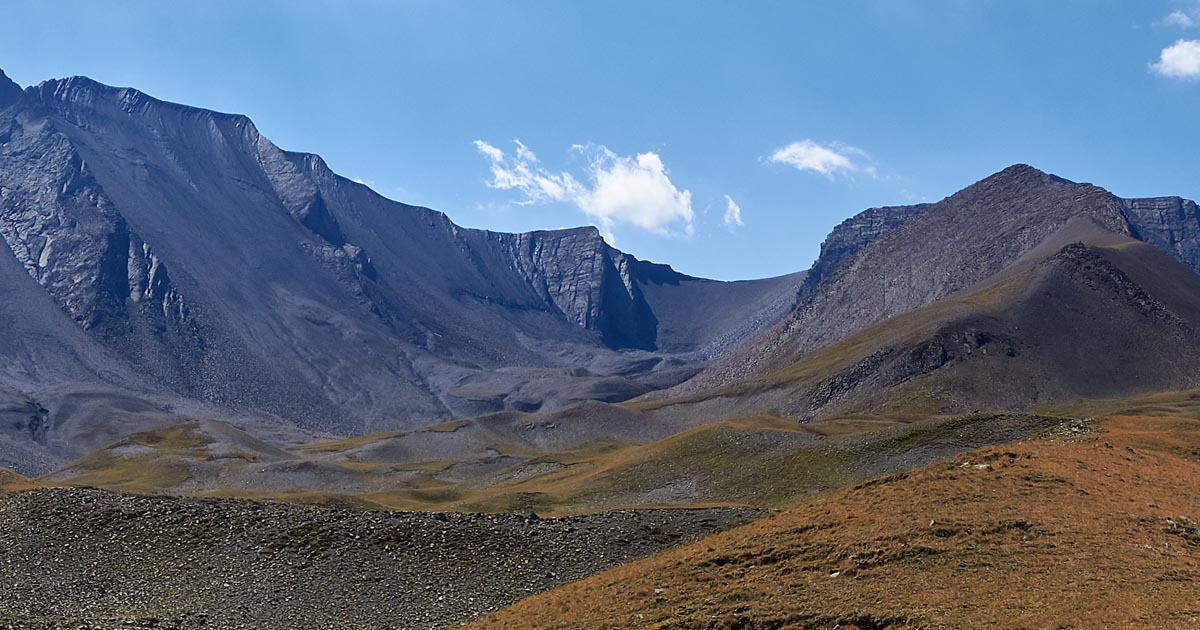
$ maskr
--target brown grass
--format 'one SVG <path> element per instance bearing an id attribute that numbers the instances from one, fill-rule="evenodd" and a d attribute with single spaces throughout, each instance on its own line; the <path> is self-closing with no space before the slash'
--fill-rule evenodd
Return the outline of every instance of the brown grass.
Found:
<path id="1" fill-rule="evenodd" d="M 189 479 L 191 474 L 184 459 L 155 458 L 147 460 L 126 458 L 115 455 L 109 451 L 97 451 L 74 463 L 69 485 L 104 488 L 117 491 L 146 494 L 154 494 L 181 484 Z M 55 482 L 46 481 L 50 485 L 61 485 Z"/>
<path id="2" fill-rule="evenodd" d="M 4 468 L 0 468 L 0 492 L 30 489 L 38 486 L 37 482 L 29 478 Z"/>
<path id="3" fill-rule="evenodd" d="M 436 432 L 451 433 L 470 424 L 470 420 L 453 420 L 417 429 L 402 431 L 392 431 L 311 443 L 294 446 L 286 449 L 298 453 L 315 453 L 320 454 L 345 452 L 353 449 L 360 448 L 412 433 L 429 432 Z"/>
<path id="4" fill-rule="evenodd" d="M 1182 414 L 1164 416 L 1124 415 L 1112 417 L 1092 436 L 1032 440 L 970 452 L 953 460 L 830 493 L 766 519 L 532 598 L 471 625 L 475 628 L 1004 628 L 1196 627 L 1200 620 L 1200 531 L 1200 421 Z M 1178 406 L 1190 402 L 1184 395 L 1161 397 L 1157 403 Z"/>

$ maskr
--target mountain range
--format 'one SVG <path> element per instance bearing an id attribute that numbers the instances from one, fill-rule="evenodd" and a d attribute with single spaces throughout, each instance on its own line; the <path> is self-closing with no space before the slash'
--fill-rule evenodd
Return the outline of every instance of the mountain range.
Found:
<path id="1" fill-rule="evenodd" d="M 1200 384 L 1200 207 L 1182 197 L 1126 198 L 1019 163 L 937 202 L 867 209 L 833 228 L 810 269 L 774 278 L 729 283 L 692 277 L 615 249 L 592 227 L 510 234 L 460 227 L 439 211 L 395 202 L 332 172 L 319 156 L 277 148 L 245 117 L 160 101 L 141 92 L 72 76 L 21 89 L 0 71 L 0 508 L 4 580 L 15 596 L 0 599 L 0 627 L 443 627 L 475 621 L 489 628 L 612 626 L 912 628 L 1005 625 L 1055 627 L 1125 623 L 1169 628 L 1195 616 Z"/>
<path id="2" fill-rule="evenodd" d="M 25 471 L 43 471 L 127 433 L 194 416 L 237 420 L 283 442 L 419 426 L 492 411 L 553 409 L 581 400 L 621 401 L 680 381 L 787 315 L 804 274 L 750 282 L 717 282 L 696 278 L 627 255 L 607 245 L 595 228 L 508 234 L 460 228 L 440 212 L 394 202 L 331 172 L 319 156 L 283 151 L 259 134 L 250 119 L 159 101 L 130 88 L 112 88 L 82 77 L 47 81 L 24 90 L 0 74 L 0 287 L 9 298 L 0 309 L 0 351 L 6 367 L 0 377 L 1 463 Z"/>
<path id="3" fill-rule="evenodd" d="M 395 202 L 332 172 L 318 156 L 281 150 L 258 133 L 250 119 L 156 100 L 140 92 L 75 77 L 22 88 L 0 79 L 0 286 L 10 298 L 0 305 L 0 463 L 21 473 L 97 482 L 139 461 L 162 490 L 281 492 L 285 490 L 383 492 L 421 477 L 471 505 L 509 505 L 518 496 L 579 494 L 578 471 L 629 481 L 639 469 L 646 477 L 613 491 L 632 503 L 666 495 L 683 503 L 740 499 L 680 453 L 733 447 L 728 433 L 762 439 L 767 451 L 791 452 L 833 433 L 851 439 L 881 431 L 904 434 L 929 419 L 988 413 L 1009 419 L 982 433 L 1000 440 L 1043 425 L 1037 416 L 1056 405 L 1196 386 L 1200 362 L 1200 209 L 1180 197 L 1126 199 L 1022 165 L 1011 166 L 935 203 L 868 209 L 833 229 L 811 269 L 763 281 L 723 282 L 694 278 L 611 248 L 594 227 L 511 234 L 461 228 L 440 212 Z M 522 486 L 548 471 L 560 476 L 554 492 Z M 245 477 L 247 461 L 281 474 Z M 144 475 L 118 477 L 143 490 Z M 592 468 L 564 464 L 584 458 Z"/>

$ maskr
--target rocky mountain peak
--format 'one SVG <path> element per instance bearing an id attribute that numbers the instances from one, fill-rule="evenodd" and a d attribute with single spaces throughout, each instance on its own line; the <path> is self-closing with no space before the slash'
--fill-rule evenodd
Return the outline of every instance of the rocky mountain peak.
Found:
<path id="1" fill-rule="evenodd" d="M 60 79 L 48 79 L 39 83 L 31 89 L 43 101 L 57 100 L 64 101 L 75 101 L 82 100 L 87 95 L 91 95 L 99 91 L 116 90 L 83 76 L 73 76 Z"/>
<path id="2" fill-rule="evenodd" d="M 23 94 L 23 90 L 0 69 L 0 108 L 6 107 L 16 102 Z"/>
<path id="3" fill-rule="evenodd" d="M 83 75 L 76 75 L 71 77 L 49 79 L 42 81 L 32 88 L 44 98 L 56 98 L 60 100 L 76 100 L 83 95 L 122 94 L 137 95 L 141 98 L 151 100 L 157 100 L 134 88 L 110 86 Z"/>
<path id="4" fill-rule="evenodd" d="M 1040 178 L 1054 177 L 1060 179 L 1028 164 L 1022 163 L 1018 163 L 1009 166 L 985 179 L 1017 179 Z"/>
<path id="5" fill-rule="evenodd" d="M 991 175 L 955 193 L 948 199 L 967 200 L 997 201 L 1001 198 L 1027 198 L 1048 193 L 1052 190 L 1061 190 L 1065 187 L 1090 187 L 1090 185 L 1077 183 L 1045 172 L 1026 164 L 1015 164 Z"/>
<path id="6" fill-rule="evenodd" d="M 853 259 L 865 248 L 922 214 L 935 205 L 926 203 L 908 206 L 871 208 L 842 222 L 828 236 L 822 244 L 820 256 L 808 274 L 799 296 L 801 302 L 810 295 L 839 268 Z M 956 193 L 944 202 L 957 204 L 955 214 L 960 212 L 989 214 L 1003 208 L 1016 218 L 1039 197 L 1062 187 L 1089 187 L 1047 173 L 1027 164 L 1014 164 Z M 970 221 L 966 216 L 951 217 L 957 221 Z M 1108 195 L 1101 189 L 1090 187 L 1094 193 Z"/>
<path id="7" fill-rule="evenodd" d="M 103 116 L 139 116 L 147 118 L 168 112 L 188 121 L 200 121 L 207 125 L 227 124 L 226 133 L 234 135 L 251 144 L 260 138 L 251 120 L 244 115 L 224 113 L 158 99 L 135 88 L 110 86 L 85 76 L 72 76 L 66 78 L 45 80 L 29 89 L 32 98 L 48 106 L 64 119 L 78 126 L 86 128 L 96 124 Z M 147 120 L 147 125 L 157 128 L 164 124 L 162 120 Z M 111 126 L 107 122 L 100 127 Z"/>

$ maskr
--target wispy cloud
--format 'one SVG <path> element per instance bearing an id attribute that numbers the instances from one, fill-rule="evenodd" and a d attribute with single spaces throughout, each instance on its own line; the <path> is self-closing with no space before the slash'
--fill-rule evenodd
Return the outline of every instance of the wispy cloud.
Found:
<path id="1" fill-rule="evenodd" d="M 1187 29 L 1196 27 L 1198 18 L 1196 9 L 1190 9 L 1188 10 L 1176 10 L 1155 22 L 1155 25 L 1160 26 Z"/>
<path id="2" fill-rule="evenodd" d="M 569 172 L 553 172 L 543 167 L 534 152 L 518 140 L 514 140 L 516 151 L 510 154 L 482 140 L 475 140 L 475 147 L 490 163 L 492 179 L 488 184 L 491 188 L 519 191 L 523 198 L 515 203 L 522 205 L 562 202 L 571 203 L 596 222 L 610 243 L 615 242 L 615 227 L 626 224 L 660 235 L 692 235 L 694 215 L 690 191 L 678 189 L 670 179 L 661 157 L 652 151 L 631 156 L 620 156 L 602 145 L 574 145 L 572 150 L 581 154 L 588 160 L 583 182 Z"/>
<path id="3" fill-rule="evenodd" d="M 724 214 L 724 224 L 731 227 L 736 226 L 744 226 L 744 222 L 742 217 L 741 208 L 729 195 L 725 195 L 725 199 L 727 204 L 726 210 Z"/>
<path id="4" fill-rule="evenodd" d="M 514 141 L 516 146 L 515 156 L 509 157 L 500 149 L 481 140 L 475 140 L 475 147 L 489 160 L 492 176 L 491 187 L 504 190 L 518 190 L 526 197 L 517 204 L 522 205 L 566 200 L 582 186 L 568 173 L 552 174 L 541 167 L 535 154 L 518 140 Z"/>
<path id="5" fill-rule="evenodd" d="M 832 179 L 839 175 L 846 175 L 863 172 L 873 178 L 878 178 L 877 170 L 870 156 L 865 151 L 841 142 L 818 143 L 810 139 L 794 142 L 776 150 L 767 158 L 769 162 L 788 165 L 800 171 L 811 171 Z"/>
<path id="6" fill-rule="evenodd" d="M 1156 74 L 1165 77 L 1179 79 L 1200 79 L 1200 40 L 1187 40 L 1181 39 L 1161 51 L 1159 61 L 1149 64 L 1150 70 Z"/>
<path id="7" fill-rule="evenodd" d="M 1157 27 L 1166 28 L 1191 29 L 1200 26 L 1200 0 L 1172 0 L 1171 4 L 1175 5 L 1175 9 L 1165 16 L 1154 21 L 1153 25 Z"/>

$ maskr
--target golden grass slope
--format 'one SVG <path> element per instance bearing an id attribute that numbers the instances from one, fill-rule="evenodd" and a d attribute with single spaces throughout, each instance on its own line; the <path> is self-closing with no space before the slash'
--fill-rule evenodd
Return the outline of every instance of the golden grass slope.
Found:
<path id="1" fill-rule="evenodd" d="M 237 469 L 256 463 L 292 458 L 290 453 L 266 443 L 227 423 L 211 420 L 191 420 L 179 424 L 132 434 L 87 455 L 64 468 L 41 478 L 44 483 L 99 487 L 123 492 L 150 493 L 175 489 L 206 471 L 215 474 Z"/>
<path id="2" fill-rule="evenodd" d="M 17 473 L 0 467 L 0 492 L 15 490 L 26 489 L 37 486 L 35 481 Z"/>
<path id="3" fill-rule="evenodd" d="M 1034 439 L 965 453 L 950 460 L 819 496 L 771 517 L 523 601 L 469 626 L 477 629 L 524 628 L 1094 628 L 1115 627 L 1180 628 L 1200 625 L 1200 491 L 1200 429 L 1194 393 L 1156 395 L 1135 403 L 1154 413 L 1113 416 L 1097 424 L 1093 434 Z M 1126 402 L 1107 402 L 1110 408 L 1130 405 Z"/>

